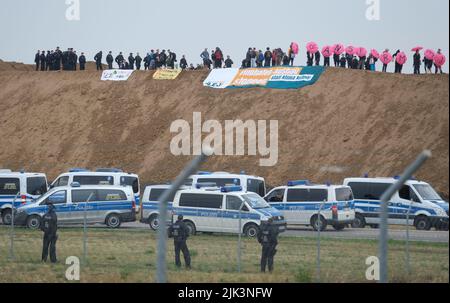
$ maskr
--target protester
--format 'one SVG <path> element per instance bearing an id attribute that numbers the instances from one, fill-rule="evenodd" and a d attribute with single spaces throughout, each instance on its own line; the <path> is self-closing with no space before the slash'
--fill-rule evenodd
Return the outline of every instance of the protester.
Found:
<path id="1" fill-rule="evenodd" d="M 134 69 L 134 67 L 135 59 L 132 52 L 131 54 L 130 52 L 129 58 L 128 56 L 128 61 L 129 65 L 127 69 L 135 70 Z"/>
<path id="2" fill-rule="evenodd" d="M 345 55 L 343 54 L 342 53 L 340 60 L 339 59 L 340 67 L 342 68 L 346 68 L 347 59 Z"/>
<path id="3" fill-rule="evenodd" d="M 313 54 L 308 51 L 307 54 L 307 66 L 313 66 L 314 56 Z"/>
<path id="4" fill-rule="evenodd" d="M 413 57 L 413 60 L 414 74 L 416 74 L 420 75 L 420 70 L 421 62 L 421 56 L 419 50 L 416 50 L 416 51 Z"/>
<path id="5" fill-rule="evenodd" d="M 437 64 L 433 64 L 435 65 L 435 74 L 438 74 L 439 71 L 442 75 L 443 74 L 442 67 L 443 66 L 438 66 Z M 439 50 L 438 48 L 437 55 L 441 55 L 442 54 L 442 50 L 440 49 Z M 431 68 L 430 69 L 431 71 Z"/>
<path id="6" fill-rule="evenodd" d="M 276 66 L 278 65 L 277 62 L 278 55 L 277 54 L 277 50 L 275 49 L 273 49 L 272 54 L 272 66 Z"/>
<path id="7" fill-rule="evenodd" d="M 272 56 L 272 51 L 271 53 L 269 46 L 268 48 L 267 46 L 266 51 L 264 54 L 264 67 L 269 67 L 271 66 Z"/>
<path id="8" fill-rule="evenodd" d="M 184 70 L 188 67 L 187 59 L 186 61 L 185 55 L 182 55 L 182 57 L 180 61 L 180 67 L 183 71 Z"/>
<path id="9" fill-rule="evenodd" d="M 78 60 L 79 60 L 80 68 L 80 70 L 85 70 L 86 58 L 83 52 L 82 52 Z"/>
<path id="10" fill-rule="evenodd" d="M 176 61 L 177 63 L 176 54 L 169 49 L 168 52 L 168 54 L 166 62 L 168 68 L 173 69 L 175 68 L 175 63 Z"/>
<path id="11" fill-rule="evenodd" d="M 35 59 L 34 61 L 36 65 L 36 71 L 40 70 L 39 69 L 41 57 L 41 52 L 39 49 L 35 55 Z"/>
<path id="12" fill-rule="evenodd" d="M 45 69 L 46 71 L 53 70 L 52 61 L 53 51 L 47 51 L 47 53 L 45 61 L 46 65 L 46 69 Z"/>
<path id="13" fill-rule="evenodd" d="M 395 60 L 395 73 L 400 73 L 400 74 L 402 73 L 402 69 L 403 65 L 399 64 L 396 59 L 397 55 L 402 51 L 398 50 L 397 50 L 395 54 L 393 56 L 393 60 Z"/>
<path id="14" fill-rule="evenodd" d="M 288 50 L 289 63 L 292 67 L 294 65 L 295 55 L 295 54 L 292 48 L 292 42 L 291 45 Z"/>
<path id="15" fill-rule="evenodd" d="M 284 53 L 283 56 L 282 63 L 283 61 L 283 66 L 289 66 L 290 64 L 290 59 L 287 53 Z"/>
<path id="16" fill-rule="evenodd" d="M 257 53 L 256 48 L 252 48 L 254 49 L 251 49 L 250 54 L 250 60 L 251 66 L 252 68 L 256 67 L 256 63 Z"/>
<path id="17" fill-rule="evenodd" d="M 382 73 L 383 72 L 387 72 L 387 71 L 388 64 L 387 63 L 383 63 Z M 383 53 L 383 54 L 388 53 L 389 53 L 389 49 L 385 49 Z"/>
<path id="18" fill-rule="evenodd" d="M 224 60 L 224 58 L 223 53 L 219 47 L 216 47 L 215 51 L 214 52 L 214 61 L 213 59 L 214 64 L 214 68 L 222 68 L 222 63 Z"/>
<path id="19" fill-rule="evenodd" d="M 257 67 L 262 67 L 265 60 L 264 54 L 261 49 L 257 53 L 257 59 L 256 64 L 257 62 Z"/>
<path id="20" fill-rule="evenodd" d="M 229 55 L 228 55 L 226 60 L 225 61 L 225 67 L 227 68 L 231 68 L 234 63 L 231 59 Z"/>
<path id="21" fill-rule="evenodd" d="M 340 63 L 340 58 L 339 54 L 334 53 L 333 55 L 334 65 L 335 67 L 339 67 Z"/>
<path id="22" fill-rule="evenodd" d="M 324 56 L 324 67 L 329 67 L 330 65 L 330 57 L 328 57 Z"/>
<path id="23" fill-rule="evenodd" d="M 352 56 L 352 69 L 358 69 L 359 67 L 359 61 L 357 57 L 358 56 Z"/>
<path id="24" fill-rule="evenodd" d="M 46 58 L 45 51 L 42 51 L 42 52 L 39 59 L 38 64 L 38 66 L 40 61 L 40 69 L 41 71 L 45 71 L 46 69 Z"/>
<path id="25" fill-rule="evenodd" d="M 317 51 L 315 54 L 315 65 L 318 66 L 320 65 L 321 56 L 320 51 Z"/>
<path id="26" fill-rule="evenodd" d="M 210 68 L 210 66 L 208 66 L 209 60 L 209 53 L 207 48 L 205 48 L 203 52 L 200 55 L 201 59 L 203 60 L 203 64 L 206 68 L 207 65 L 209 70 Z"/>
<path id="27" fill-rule="evenodd" d="M 352 55 L 348 53 L 346 53 L 345 58 L 346 56 L 347 64 L 347 68 L 353 68 L 353 55 Z"/>
<path id="28" fill-rule="evenodd" d="M 117 57 L 116 55 L 115 61 L 117 64 L 119 69 L 122 69 L 123 68 L 123 64 L 125 60 L 121 51 Z"/>

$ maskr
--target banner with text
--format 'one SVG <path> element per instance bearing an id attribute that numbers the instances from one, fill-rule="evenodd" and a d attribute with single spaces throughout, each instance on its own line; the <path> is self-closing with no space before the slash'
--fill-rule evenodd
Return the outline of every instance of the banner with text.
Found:
<path id="1" fill-rule="evenodd" d="M 319 66 L 313 67 L 287 67 L 256 68 L 236 69 L 217 69 L 213 70 L 204 82 L 204 86 L 215 88 L 239 88 L 262 87 L 278 89 L 295 89 L 314 84 L 320 77 L 325 68 Z"/>
<path id="2" fill-rule="evenodd" d="M 153 79 L 160 80 L 172 80 L 176 79 L 181 72 L 183 70 L 179 69 L 160 69 L 156 71 L 153 76 Z"/>
<path id="3" fill-rule="evenodd" d="M 106 70 L 104 71 L 103 71 L 101 79 L 103 81 L 127 81 L 133 72 L 133 70 Z"/>

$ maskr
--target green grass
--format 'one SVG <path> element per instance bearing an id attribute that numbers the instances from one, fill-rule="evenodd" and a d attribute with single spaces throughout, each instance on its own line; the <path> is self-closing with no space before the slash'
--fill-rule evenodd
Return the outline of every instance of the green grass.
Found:
<path id="1" fill-rule="evenodd" d="M 127 230 L 89 229 L 88 234 L 88 262 L 83 266 L 83 254 L 82 229 L 60 229 L 57 247 L 59 263 L 54 265 L 40 263 L 42 232 L 23 229 L 16 230 L 14 262 L 9 260 L 9 229 L 0 227 L 0 283 L 9 282 L 68 282 L 65 278 L 65 259 L 70 256 L 79 256 L 81 263 L 81 282 L 121 282 L 132 283 L 155 282 L 157 246 L 156 233 L 149 230 Z M 243 283 L 247 282 L 308 283 L 317 282 L 316 267 L 316 238 L 281 237 L 279 241 L 278 252 L 275 258 L 275 271 L 271 274 L 261 274 L 259 270 L 260 246 L 256 240 L 243 238 L 241 274 L 237 272 L 237 236 L 217 235 L 200 235 L 189 238 L 188 245 L 191 251 L 193 268 L 189 271 L 179 270 L 174 266 L 173 242 L 169 238 L 167 260 L 168 276 L 169 282 L 222 282 Z M 449 250 L 448 243 L 434 243 L 412 242 L 410 246 L 412 272 L 408 275 L 405 268 L 405 246 L 403 241 L 389 241 L 389 277 L 392 282 L 449 282 Z M 376 240 L 355 240 L 333 239 L 323 237 L 321 244 L 321 282 L 368 282 L 365 278 L 366 265 L 365 261 L 368 256 L 377 256 L 378 244 Z"/>

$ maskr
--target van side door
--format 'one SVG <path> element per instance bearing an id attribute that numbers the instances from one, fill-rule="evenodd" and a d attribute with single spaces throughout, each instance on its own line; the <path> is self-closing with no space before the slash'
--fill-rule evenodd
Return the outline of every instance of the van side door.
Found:
<path id="1" fill-rule="evenodd" d="M 243 211 L 239 211 L 241 207 L 245 205 L 245 204 L 239 197 L 231 195 L 225 195 L 225 209 L 223 213 L 222 220 L 222 228 L 223 232 L 238 233 L 239 231 L 239 220 L 240 214 L 242 219 L 242 227 L 244 224 L 244 219 L 247 212 Z"/>
<path id="2" fill-rule="evenodd" d="M 284 214 L 286 202 L 285 198 L 286 188 L 281 188 L 279 189 L 275 189 L 270 192 L 264 199 L 270 204 L 270 206 L 280 211 Z"/>
<path id="3" fill-rule="evenodd" d="M 91 223 L 97 221 L 99 216 L 97 204 L 98 204 L 97 194 L 97 190 L 93 189 L 71 189 L 71 203 L 70 219 L 72 223 L 80 224 L 84 223 L 84 218 L 86 215 L 86 222 Z"/>
<path id="4" fill-rule="evenodd" d="M 398 201 L 393 202 L 397 213 L 396 217 L 395 224 L 406 224 L 407 218 L 409 214 L 409 225 L 413 225 L 415 209 L 421 203 L 420 200 L 415 192 L 412 187 L 408 185 L 404 185 L 398 192 Z"/>

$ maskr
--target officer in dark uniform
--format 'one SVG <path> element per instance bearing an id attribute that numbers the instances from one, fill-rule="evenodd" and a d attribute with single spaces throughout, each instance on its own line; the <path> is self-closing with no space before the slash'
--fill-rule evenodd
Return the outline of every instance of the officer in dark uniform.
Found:
<path id="1" fill-rule="evenodd" d="M 108 64 L 108 68 L 109 70 L 113 69 L 113 66 L 114 58 L 111 51 L 110 51 L 106 58 L 107 64 Z"/>
<path id="2" fill-rule="evenodd" d="M 180 251 L 181 251 L 184 257 L 186 268 L 191 269 L 191 260 L 190 253 L 187 246 L 186 241 L 189 235 L 188 229 L 186 225 L 183 221 L 183 216 L 179 215 L 177 221 L 170 226 L 169 231 L 169 237 L 174 237 L 175 257 L 175 262 L 177 267 L 181 268 Z"/>
<path id="3" fill-rule="evenodd" d="M 135 59 L 133 55 L 133 53 L 130 53 L 129 57 L 128 58 L 129 67 L 127 69 L 135 70 L 134 69 L 134 67 Z"/>
<path id="4" fill-rule="evenodd" d="M 49 249 L 50 247 L 50 259 L 52 263 L 57 263 L 56 252 L 56 242 L 58 237 L 57 234 L 57 216 L 55 212 L 55 208 L 53 204 L 48 204 L 48 209 L 47 213 L 43 216 L 41 228 L 44 233 L 43 244 L 42 257 L 42 261 L 45 262 L 47 261 Z"/>
<path id="5" fill-rule="evenodd" d="M 85 70 L 86 58 L 83 52 L 82 52 L 79 58 L 80 71 L 81 70 Z"/>
<path id="6" fill-rule="evenodd" d="M 41 55 L 40 56 L 40 69 L 41 71 L 45 71 L 46 69 L 46 65 L 45 60 L 46 62 L 46 56 L 45 51 L 42 51 Z"/>
<path id="7" fill-rule="evenodd" d="M 267 222 L 262 224 L 259 232 L 257 237 L 259 242 L 262 246 L 261 265 L 261 272 L 266 272 L 266 266 L 268 266 L 269 273 L 273 271 L 274 257 L 277 251 L 276 249 L 278 242 L 277 238 L 278 238 L 279 231 L 277 226 L 273 224 L 273 220 L 271 217 Z"/>
<path id="8" fill-rule="evenodd" d="M 121 51 L 117 57 L 116 55 L 115 62 L 118 64 L 119 68 L 119 69 L 123 69 L 123 64 L 125 60 L 122 54 L 122 53 Z"/>
<path id="9" fill-rule="evenodd" d="M 141 68 L 142 58 L 139 54 L 138 52 L 135 58 L 136 70 L 140 70 Z"/>
<path id="10" fill-rule="evenodd" d="M 95 55 L 94 59 L 96 63 L 97 72 L 99 70 L 103 70 L 102 61 L 102 51 L 99 52 Z"/>
<path id="11" fill-rule="evenodd" d="M 40 58 L 41 53 L 40 50 L 38 50 L 35 56 L 35 60 L 34 61 L 36 65 L 36 71 L 38 71 L 39 70 Z"/>

